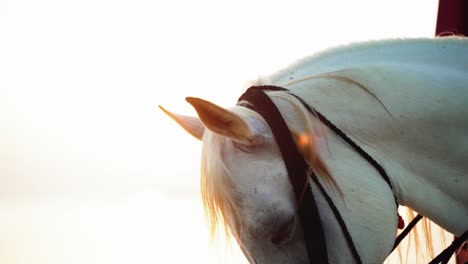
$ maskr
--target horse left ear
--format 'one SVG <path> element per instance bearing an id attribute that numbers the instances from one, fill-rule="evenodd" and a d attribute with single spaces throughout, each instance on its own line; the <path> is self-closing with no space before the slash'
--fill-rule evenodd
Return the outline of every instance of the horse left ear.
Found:
<path id="1" fill-rule="evenodd" d="M 187 97 L 186 101 L 194 107 L 200 119 L 205 126 L 207 128 L 214 132 L 224 136 L 229 137 L 237 141 L 249 143 L 253 141 L 254 137 L 247 123 L 238 115 L 230 111 L 203 99 L 191 97 Z"/>
<path id="2" fill-rule="evenodd" d="M 205 128 L 201 121 L 198 118 L 189 116 L 179 115 L 171 112 L 167 110 L 164 107 L 160 106 L 158 107 L 167 115 L 177 123 L 189 133 L 193 136 L 199 140 L 202 140 Z"/>

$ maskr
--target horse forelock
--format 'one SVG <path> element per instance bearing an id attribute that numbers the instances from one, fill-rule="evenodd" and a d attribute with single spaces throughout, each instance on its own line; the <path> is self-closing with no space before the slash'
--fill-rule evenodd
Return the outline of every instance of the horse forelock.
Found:
<path id="1" fill-rule="evenodd" d="M 225 143 L 226 139 L 219 135 L 208 130 L 204 132 L 203 141 L 201 168 L 201 192 L 204 211 L 210 225 L 212 239 L 219 228 L 223 228 L 227 238 L 228 236 L 228 224 L 225 219 L 233 216 L 232 190 L 228 189 L 229 183 L 228 170 L 222 158 L 222 147 Z"/>
<path id="2" fill-rule="evenodd" d="M 239 216 L 236 205 L 238 204 L 235 191 L 238 187 L 236 180 L 231 176 L 223 158 L 223 148 L 230 139 L 208 130 L 204 132 L 203 140 L 201 170 L 201 185 L 202 201 L 206 216 L 209 222 L 212 239 L 218 231 L 223 231 L 227 238 L 229 238 L 229 220 L 234 225 L 239 224 L 237 220 Z M 232 110 L 241 116 L 246 119 L 251 118 L 260 118 L 258 114 L 244 107 L 235 106 Z"/>

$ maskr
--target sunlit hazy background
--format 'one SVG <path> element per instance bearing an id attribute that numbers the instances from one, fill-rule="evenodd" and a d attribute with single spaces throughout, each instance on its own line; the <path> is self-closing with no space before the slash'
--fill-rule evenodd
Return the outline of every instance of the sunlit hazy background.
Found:
<path id="1" fill-rule="evenodd" d="M 115 0 L 0 0 L 0 264 L 177 263 L 246 263 L 245 259 L 235 245 L 230 248 L 211 246 L 199 196 L 199 143 L 176 126 L 157 109 L 158 103 L 185 115 L 194 113 L 183 100 L 185 96 L 203 97 L 224 106 L 233 105 L 247 81 L 284 66 L 297 59 L 328 47 L 362 40 L 403 37 L 430 37 L 434 35 L 437 10 L 437 0 L 349 1 L 324 0 L 318 1 L 237 1 L 178 0 L 174 1 L 136 0 L 129 1 Z"/>

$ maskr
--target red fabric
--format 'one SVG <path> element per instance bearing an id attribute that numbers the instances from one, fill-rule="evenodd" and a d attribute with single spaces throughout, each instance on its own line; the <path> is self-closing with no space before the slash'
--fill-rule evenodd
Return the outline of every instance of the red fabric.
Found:
<path id="1" fill-rule="evenodd" d="M 398 214 L 398 229 L 403 229 L 405 225 L 403 218 L 401 217 L 399 213 Z"/>
<path id="2" fill-rule="evenodd" d="M 468 0 L 439 0 L 438 16 L 437 20 L 436 31 L 436 36 L 442 36 L 461 35 L 468 36 Z"/>

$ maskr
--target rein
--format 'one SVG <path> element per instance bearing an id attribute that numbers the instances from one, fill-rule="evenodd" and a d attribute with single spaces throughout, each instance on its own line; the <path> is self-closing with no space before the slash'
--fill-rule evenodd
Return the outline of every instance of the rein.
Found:
<path id="1" fill-rule="evenodd" d="M 328 258 L 324 233 L 318 209 L 308 179 L 310 177 L 316 185 L 332 210 L 341 228 L 356 263 L 363 263 L 344 221 L 338 210 L 312 170 L 308 173 L 309 166 L 297 148 L 294 141 L 291 133 L 280 112 L 274 103 L 264 91 L 283 91 L 287 92 L 293 96 L 312 114 L 318 117 L 318 119 L 339 136 L 374 167 L 388 184 L 393 194 L 393 189 L 389 178 L 383 167 L 341 130 L 332 123 L 319 112 L 311 107 L 301 98 L 284 88 L 275 86 L 251 86 L 237 101 L 246 101 L 250 103 L 247 107 L 255 111 L 262 116 L 269 126 L 278 145 L 288 173 L 296 198 L 298 214 L 303 228 L 309 262 L 323 264 L 329 263 Z M 468 237 L 468 230 L 455 240 L 451 245 L 430 262 L 430 264 L 443 263 L 447 263 L 450 257 L 455 251 Z M 423 216 L 418 215 L 402 232 L 396 239 L 392 252 L 410 230 Z M 398 204 L 396 196 L 394 195 L 395 202 L 398 209 Z"/>

